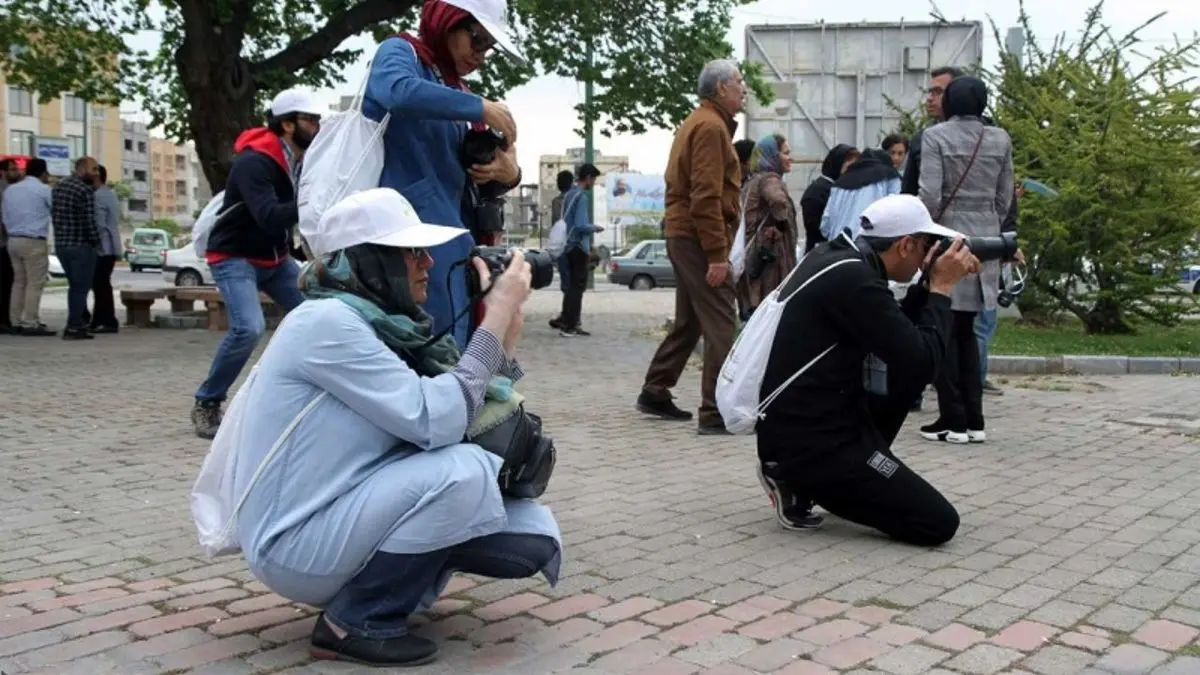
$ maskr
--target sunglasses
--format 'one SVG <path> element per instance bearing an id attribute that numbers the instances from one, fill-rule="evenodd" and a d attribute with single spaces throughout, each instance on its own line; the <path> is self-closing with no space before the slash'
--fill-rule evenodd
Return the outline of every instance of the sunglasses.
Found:
<path id="1" fill-rule="evenodd" d="M 467 27 L 466 30 L 470 38 L 471 46 L 474 52 L 483 55 L 488 54 L 495 46 L 495 41 L 488 32 L 480 26 L 476 24 Z"/>

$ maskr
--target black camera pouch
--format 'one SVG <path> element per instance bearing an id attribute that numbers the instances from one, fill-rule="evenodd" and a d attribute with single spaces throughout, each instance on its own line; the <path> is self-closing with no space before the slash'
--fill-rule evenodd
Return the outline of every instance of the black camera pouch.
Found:
<path id="1" fill-rule="evenodd" d="M 533 499 L 540 497 L 546 490 L 556 462 L 556 451 L 552 439 L 543 435 L 541 418 L 525 411 L 523 403 L 502 422 L 486 431 L 467 440 L 500 457 L 504 462 L 499 475 L 499 485 L 502 494 L 512 498 Z"/>

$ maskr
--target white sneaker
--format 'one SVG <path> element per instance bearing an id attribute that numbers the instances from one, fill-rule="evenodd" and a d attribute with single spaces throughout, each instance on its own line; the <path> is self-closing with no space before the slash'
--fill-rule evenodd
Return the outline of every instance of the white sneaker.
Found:
<path id="1" fill-rule="evenodd" d="M 984 443 L 986 440 L 986 432 L 982 430 L 968 430 L 967 435 L 970 443 Z"/>
<path id="2" fill-rule="evenodd" d="M 947 442 L 953 444 L 966 444 L 970 442 L 969 432 L 959 432 L 947 430 L 941 430 L 937 431 L 922 431 L 920 435 L 927 440 L 934 441 Z"/>

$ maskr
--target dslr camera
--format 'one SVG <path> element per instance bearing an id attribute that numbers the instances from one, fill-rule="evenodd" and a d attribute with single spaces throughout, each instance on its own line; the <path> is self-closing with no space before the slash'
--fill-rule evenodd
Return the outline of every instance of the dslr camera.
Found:
<path id="1" fill-rule="evenodd" d="M 512 255 L 508 250 L 501 247 L 475 247 L 466 261 L 466 268 L 468 291 L 472 298 L 480 298 L 483 293 L 482 280 L 473 263 L 473 258 L 481 258 L 487 266 L 493 280 L 507 269 L 512 260 Z M 524 250 L 525 259 L 531 266 L 531 287 L 536 290 L 548 286 L 553 280 L 555 264 L 553 258 L 546 252 L 534 249 Z"/>
<path id="2" fill-rule="evenodd" d="M 502 134 L 490 129 L 483 130 L 471 129 L 466 132 L 461 148 L 460 161 L 465 171 L 475 165 L 491 163 L 496 158 L 496 153 L 506 151 L 510 143 Z M 479 233 L 500 232 L 504 230 L 503 215 L 503 201 L 502 197 L 485 194 L 479 190 L 480 186 L 476 186 L 468 180 L 469 188 L 472 192 L 476 224 L 475 231 Z"/>
<path id="3" fill-rule="evenodd" d="M 991 260 L 997 260 L 1003 263 L 1013 261 L 1018 249 L 1016 232 L 1006 232 L 996 236 L 976 236 L 964 238 L 964 244 L 979 261 L 984 262 Z M 938 238 L 940 245 L 934 256 L 934 260 L 947 250 L 953 243 L 954 239 L 947 237 Z"/>

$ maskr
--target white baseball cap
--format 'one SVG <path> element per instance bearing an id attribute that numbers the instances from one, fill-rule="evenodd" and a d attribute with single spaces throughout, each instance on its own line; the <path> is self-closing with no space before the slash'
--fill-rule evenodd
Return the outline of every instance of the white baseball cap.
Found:
<path id="1" fill-rule="evenodd" d="M 907 194 L 892 194 L 877 200 L 867 207 L 862 213 L 861 234 L 865 236 L 891 239 L 917 234 L 927 234 L 953 238 L 961 236 L 958 232 L 933 222 L 929 212 L 921 200 L 915 196 Z"/>
<path id="2" fill-rule="evenodd" d="M 516 45 L 507 23 L 506 15 L 508 0 L 442 0 L 447 4 L 466 11 L 486 30 L 495 41 L 499 49 L 518 61 L 524 61 L 524 57 Z"/>
<path id="3" fill-rule="evenodd" d="M 408 200 L 392 188 L 373 188 L 352 194 L 328 209 L 322 216 L 318 225 L 316 241 L 308 242 L 320 255 L 366 243 L 391 247 L 424 249 L 445 243 L 459 236 L 468 234 L 468 230 L 462 228 L 427 224 L 422 222 Z"/>
<path id="4" fill-rule="evenodd" d="M 320 117 L 323 113 L 321 107 L 313 96 L 309 93 L 299 89 L 288 89 L 279 93 L 271 102 L 270 111 L 275 118 L 294 113 L 310 115 Z"/>

